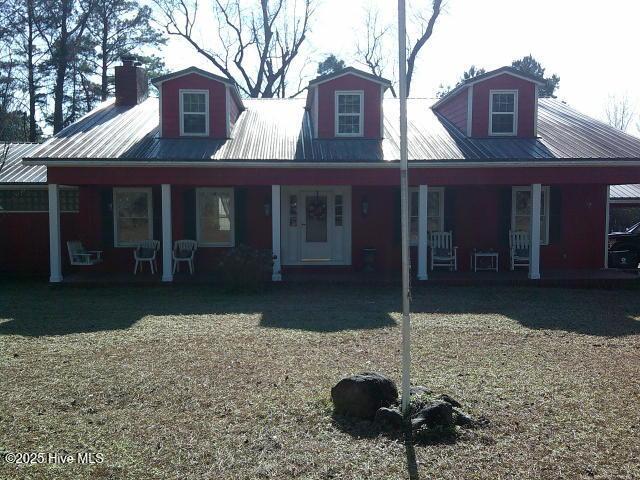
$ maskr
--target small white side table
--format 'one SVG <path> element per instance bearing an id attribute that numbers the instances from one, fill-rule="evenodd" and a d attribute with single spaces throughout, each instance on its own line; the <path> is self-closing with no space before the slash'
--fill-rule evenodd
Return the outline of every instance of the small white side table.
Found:
<path id="1" fill-rule="evenodd" d="M 492 251 L 478 251 L 474 250 L 470 256 L 470 267 L 474 272 L 483 271 L 493 271 L 498 272 L 499 256 L 498 252 Z M 490 262 L 488 266 L 478 266 L 478 259 L 482 258 L 489 258 Z"/>

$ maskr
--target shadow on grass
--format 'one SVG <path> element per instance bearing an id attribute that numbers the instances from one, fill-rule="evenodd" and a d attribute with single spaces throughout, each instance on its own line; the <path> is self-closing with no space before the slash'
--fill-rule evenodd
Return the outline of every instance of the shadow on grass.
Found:
<path id="1" fill-rule="evenodd" d="M 326 332 L 387 328 L 397 325 L 391 313 L 400 311 L 399 287 L 283 285 L 261 293 L 244 295 L 223 293 L 219 287 L 203 285 L 147 286 L 119 286 L 92 288 L 49 287 L 46 283 L 28 282 L 1 282 L 0 287 L 0 335 L 42 336 L 128 329 L 145 316 L 259 314 L 261 327 Z M 433 287 L 414 289 L 412 311 L 425 314 L 502 315 L 528 328 L 555 330 L 607 337 L 614 337 L 640 334 L 640 297 L 633 291 L 572 290 L 511 287 Z M 478 317 L 478 327 L 482 327 L 482 318 Z"/>

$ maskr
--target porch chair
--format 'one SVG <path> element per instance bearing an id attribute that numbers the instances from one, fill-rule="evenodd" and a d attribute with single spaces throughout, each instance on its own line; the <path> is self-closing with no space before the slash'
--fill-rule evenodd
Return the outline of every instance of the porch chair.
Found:
<path id="1" fill-rule="evenodd" d="M 447 232 L 431 232 L 429 235 L 429 244 L 431 251 L 431 271 L 436 267 L 447 267 L 451 271 L 457 271 L 457 247 L 452 246 L 452 231 Z"/>
<path id="2" fill-rule="evenodd" d="M 98 264 L 102 262 L 102 251 L 98 251 L 94 250 L 90 251 L 86 250 L 81 241 L 68 241 L 67 246 L 70 264 L 76 266 L 90 266 Z"/>
<path id="3" fill-rule="evenodd" d="M 179 271 L 179 266 L 180 262 L 184 262 L 188 264 L 189 270 L 192 276 L 194 273 L 194 256 L 197 249 L 197 242 L 193 240 L 177 240 L 174 244 L 172 255 L 173 257 L 173 274 Z"/>
<path id="4" fill-rule="evenodd" d="M 520 231 L 509 232 L 511 267 L 512 272 L 517 267 L 529 267 L 529 251 L 530 241 L 528 232 Z"/>
<path id="5" fill-rule="evenodd" d="M 160 242 L 157 240 L 146 240 L 139 243 L 134 252 L 135 265 L 134 270 L 134 275 L 137 274 L 139 265 L 142 272 L 142 262 L 148 262 L 150 267 L 151 273 L 154 274 L 158 271 L 157 264 L 157 253 L 160 247 Z"/>

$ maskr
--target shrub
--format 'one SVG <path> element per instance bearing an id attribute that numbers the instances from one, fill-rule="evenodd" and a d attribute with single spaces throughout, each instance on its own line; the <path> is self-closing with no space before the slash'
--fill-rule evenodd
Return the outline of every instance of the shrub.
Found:
<path id="1" fill-rule="evenodd" d="M 260 250 L 244 245 L 239 245 L 225 253 L 219 262 L 220 272 L 225 290 L 237 292 L 253 292 L 261 290 L 270 281 L 273 264 L 273 256 L 271 250 Z"/>

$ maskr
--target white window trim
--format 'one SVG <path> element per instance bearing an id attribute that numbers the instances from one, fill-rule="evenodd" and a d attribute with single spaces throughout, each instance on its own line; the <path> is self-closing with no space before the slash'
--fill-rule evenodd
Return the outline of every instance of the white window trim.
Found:
<path id="1" fill-rule="evenodd" d="M 200 188 L 196 188 L 196 239 L 200 247 L 235 247 L 235 207 L 234 188 L 218 188 L 202 187 Z M 230 201 L 230 209 L 229 213 L 231 230 L 230 231 L 230 242 L 205 242 L 201 241 L 201 231 L 200 226 L 201 222 L 200 207 L 200 191 L 212 191 L 216 193 L 225 193 L 229 195 Z"/>
<path id="2" fill-rule="evenodd" d="M 148 210 L 147 212 L 149 221 L 148 232 L 148 239 L 153 239 L 153 197 L 151 188 L 128 188 L 118 187 L 113 189 L 112 195 L 113 195 L 112 201 L 114 238 L 114 247 L 119 248 L 129 248 L 138 246 L 138 242 L 118 242 L 118 236 L 119 232 L 118 227 L 118 211 L 117 194 L 121 192 L 136 193 L 145 193 L 148 197 Z"/>
<path id="3" fill-rule="evenodd" d="M 544 211 L 541 210 L 541 214 L 545 219 L 544 229 L 545 236 L 545 240 L 539 243 L 544 246 L 549 245 L 550 217 L 549 218 L 550 209 L 550 186 L 542 186 L 542 190 L 545 200 Z M 512 189 L 511 218 L 511 231 L 515 231 L 516 227 L 516 196 L 517 192 L 527 192 L 531 193 L 531 186 L 514 186 Z M 532 215 L 529 212 L 529 217 Z"/>
<path id="4" fill-rule="evenodd" d="M 48 188 L 35 185 L 28 185 L 20 186 L 20 184 L 14 184 L 12 185 L 0 185 L 0 190 L 41 190 L 48 193 Z M 47 213 L 49 210 L 0 210 L 0 214 L 5 214 L 18 213 L 22 214 L 35 213 Z M 78 190 L 78 187 L 68 186 L 59 186 L 59 192 L 63 190 Z M 64 214 L 69 213 L 79 213 L 79 209 L 77 210 L 63 210 L 60 206 L 60 213 Z"/>
<path id="5" fill-rule="evenodd" d="M 209 126 L 210 115 L 209 108 L 209 91 L 200 89 L 179 89 L 179 110 L 180 134 L 181 136 L 196 137 L 200 136 L 204 137 L 209 136 L 210 127 Z M 201 113 L 197 112 L 183 112 L 183 100 L 184 94 L 204 94 L 205 98 L 205 112 Z M 205 116 L 205 133 L 185 133 L 184 128 L 184 114 L 186 113 L 192 115 L 197 115 L 201 114 Z"/>
<path id="6" fill-rule="evenodd" d="M 439 218 L 440 220 L 439 231 L 444 231 L 444 206 L 445 200 L 444 191 L 444 187 L 433 187 L 429 186 L 427 195 L 433 192 L 437 193 L 440 197 Z M 409 203 L 415 192 L 419 195 L 419 187 L 410 187 L 409 192 Z M 410 246 L 418 246 L 418 240 L 414 241 L 410 239 Z M 409 212 L 411 213 L 411 202 L 409 205 Z M 427 212 L 427 226 L 429 217 Z M 411 214 L 410 218 L 411 221 Z"/>
<path id="7" fill-rule="evenodd" d="M 489 135 L 494 136 L 517 136 L 518 130 L 518 90 L 490 90 L 489 99 Z M 506 112 L 495 112 L 496 115 L 513 115 L 513 128 L 512 132 L 493 132 L 493 96 L 497 94 L 514 94 L 514 113 Z"/>
<path id="8" fill-rule="evenodd" d="M 335 91 L 334 105 L 335 119 L 334 125 L 335 137 L 360 137 L 364 136 L 364 91 L 360 90 L 346 91 L 348 90 L 342 90 L 340 91 Z M 358 95 L 360 99 L 359 124 L 359 133 L 356 134 L 352 133 L 339 133 L 338 126 L 339 128 L 339 116 L 355 116 L 355 114 L 338 114 L 338 100 L 340 95 Z"/>

